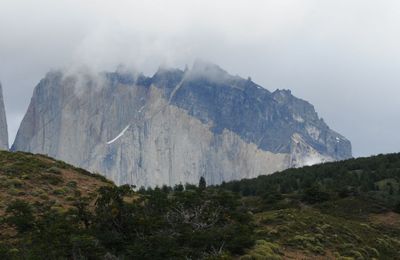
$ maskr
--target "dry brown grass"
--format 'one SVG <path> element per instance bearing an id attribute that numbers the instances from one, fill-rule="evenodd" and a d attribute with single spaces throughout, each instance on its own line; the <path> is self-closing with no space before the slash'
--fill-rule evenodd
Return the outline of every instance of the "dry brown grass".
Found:
<path id="1" fill-rule="evenodd" d="M 286 249 L 288 250 L 284 250 L 284 255 L 281 259 L 294 260 L 332 260 L 337 259 L 330 251 L 326 251 L 325 255 L 318 255 L 304 252 L 304 251 L 292 249 Z"/>
<path id="2" fill-rule="evenodd" d="M 395 227 L 400 228 L 400 214 L 392 212 L 385 212 L 387 213 L 377 214 L 371 214 L 370 217 L 370 221 L 375 224 L 381 225 L 389 227 Z"/>
<path id="3" fill-rule="evenodd" d="M 82 170 L 66 164 L 60 164 L 60 162 L 42 155 L 35 155 L 20 153 L 11 157 L 5 152 L 0 152 L 0 217 L 5 214 L 5 209 L 10 202 L 18 199 L 26 201 L 33 205 L 38 204 L 51 203 L 60 209 L 67 209 L 71 207 L 78 196 L 89 198 L 93 203 L 96 192 L 100 187 L 114 185 L 110 182 L 97 176 L 88 174 Z M 21 161 L 25 161 L 32 164 L 32 166 L 25 167 L 21 173 Z M 17 173 L 9 173 L 14 171 Z"/>

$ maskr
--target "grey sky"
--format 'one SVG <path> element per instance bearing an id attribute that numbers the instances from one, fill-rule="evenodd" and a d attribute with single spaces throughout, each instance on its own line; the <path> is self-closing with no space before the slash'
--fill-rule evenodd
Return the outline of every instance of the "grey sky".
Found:
<path id="1" fill-rule="evenodd" d="M 196 57 L 216 63 L 231 73 L 244 77 L 251 76 L 254 81 L 270 90 L 281 88 L 291 89 L 293 94 L 312 103 L 321 117 L 333 128 L 351 140 L 355 156 L 400 151 L 400 1 L 348 0 L 259 0 L 212 0 L 158 0 L 125 1 L 77 0 L 0 0 L 0 80 L 3 86 L 11 140 L 13 139 L 27 107 L 34 87 L 48 70 L 85 64 L 97 70 L 114 70 L 121 62 L 130 68 L 152 74 L 161 63 L 182 68 L 187 64 L 191 64 Z"/>

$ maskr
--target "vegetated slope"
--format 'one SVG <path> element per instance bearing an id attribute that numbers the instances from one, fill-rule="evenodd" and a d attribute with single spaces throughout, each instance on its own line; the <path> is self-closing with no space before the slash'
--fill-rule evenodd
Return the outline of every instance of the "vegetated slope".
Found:
<path id="1" fill-rule="evenodd" d="M 380 155 L 375 157 L 356 159 L 290 170 L 253 179 L 232 182 L 217 186 L 206 187 L 205 179 L 201 179 L 198 186 L 191 185 L 133 190 L 130 186 L 118 187 L 95 175 L 41 155 L 0 152 L 1 195 L 0 228 L 0 259 L 59 259 L 240 259 L 400 259 L 400 193 L 400 154 Z"/>
<path id="2" fill-rule="evenodd" d="M 61 161 L 58 161 L 44 155 L 35 155 L 21 152 L 13 153 L 4 151 L 0 151 L 0 213 L 4 214 L 7 204 L 11 201 L 17 199 L 28 201 L 32 204 L 39 206 L 46 206 L 62 210 L 66 210 L 72 206 L 77 196 L 83 196 L 95 199 L 97 189 L 103 186 L 115 185 L 102 176 L 97 174 L 92 174 L 80 168 L 76 168 Z"/>
<path id="3" fill-rule="evenodd" d="M 264 257 L 302 259 L 336 259 L 342 257 L 351 257 L 351 259 L 400 259 L 400 154 L 388 154 L 323 164 L 297 169 L 292 169 L 266 176 L 222 184 L 221 188 L 231 190 L 239 193 L 243 196 L 247 206 L 254 212 L 254 218 L 256 222 L 256 246 L 248 252 L 249 257 Z"/>
<path id="4" fill-rule="evenodd" d="M 36 155 L 28 153 L 19 152 L 13 153 L 5 151 L 0 151 L 0 259 L 6 259 L 13 258 L 17 259 L 31 257 L 28 255 L 19 255 L 18 244 L 30 228 L 33 228 L 33 221 L 50 212 L 57 212 L 62 214 L 76 207 L 81 198 L 85 198 L 85 202 L 92 208 L 97 197 L 97 191 L 100 187 L 107 186 L 112 187 L 114 184 L 101 175 L 90 173 L 84 170 L 53 159 L 44 155 Z M 13 224 L 9 224 L 6 219 L 11 215 Z M 14 253 L 8 254 L 8 250 L 14 250 Z M 54 246 L 49 239 L 49 247 Z M 24 246 L 29 247 L 28 243 Z"/>
<path id="5" fill-rule="evenodd" d="M 251 217 L 241 205 L 239 197 L 219 189 L 206 189 L 204 179 L 200 187 L 177 185 L 174 189 L 166 187 L 135 192 L 129 185 L 117 187 L 102 176 L 90 173 L 45 156 L 21 153 L 0 152 L 0 259 L 190 259 L 230 257 L 244 253 L 244 249 L 253 245 Z"/>

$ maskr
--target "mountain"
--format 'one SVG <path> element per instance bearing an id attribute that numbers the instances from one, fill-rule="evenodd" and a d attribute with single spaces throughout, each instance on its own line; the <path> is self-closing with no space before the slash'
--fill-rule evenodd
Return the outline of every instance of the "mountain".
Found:
<path id="1" fill-rule="evenodd" d="M 8 138 L 8 130 L 4 103 L 2 87 L 1 82 L 0 84 L 0 149 L 3 150 L 7 150 L 9 149 Z"/>
<path id="2" fill-rule="evenodd" d="M 216 186 L 207 186 L 203 181 L 197 185 L 178 185 L 134 190 L 129 185 L 117 186 L 103 177 L 46 156 L 19 152 L 15 153 L 0 151 L 0 235 L 0 259 L 235 259 L 399 259 L 400 238 L 400 154 L 389 154 L 329 163 L 294 169 L 255 178 L 231 182 Z"/>
<path id="3" fill-rule="evenodd" d="M 84 71 L 69 73 L 58 71 L 50 72 L 36 87 L 30 104 L 11 150 L 46 154 L 86 169 L 101 173 L 118 184 L 130 183 L 140 186 L 173 185 L 179 183 L 197 183 L 202 175 L 208 183 L 216 184 L 230 180 L 255 177 L 259 175 L 318 162 L 345 159 L 351 157 L 351 144 L 346 138 L 330 129 L 318 115 L 311 104 L 295 97 L 287 90 L 268 91 L 250 80 L 231 75 L 216 65 L 198 61 L 191 68 L 185 70 L 161 68 L 151 77 L 123 71 L 99 73 Z"/>

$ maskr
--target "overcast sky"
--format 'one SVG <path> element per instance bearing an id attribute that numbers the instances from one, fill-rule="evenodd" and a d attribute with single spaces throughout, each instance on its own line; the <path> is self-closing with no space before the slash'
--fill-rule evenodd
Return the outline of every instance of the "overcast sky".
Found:
<path id="1" fill-rule="evenodd" d="M 229 72 L 244 77 L 250 76 L 257 83 L 270 90 L 278 88 L 291 89 L 293 94 L 312 103 L 330 127 L 347 137 L 353 143 L 353 154 L 357 156 L 400 151 L 400 1 L 396 0 L 330 0 L 252 0 L 181 0 L 102 1 L 66 0 L 0 0 L 0 80 L 3 86 L 11 141 L 27 108 L 34 87 L 48 70 L 86 64 L 97 70 L 114 70 L 120 63 L 150 75 L 162 64 L 183 68 L 197 58 L 214 62 Z"/>

